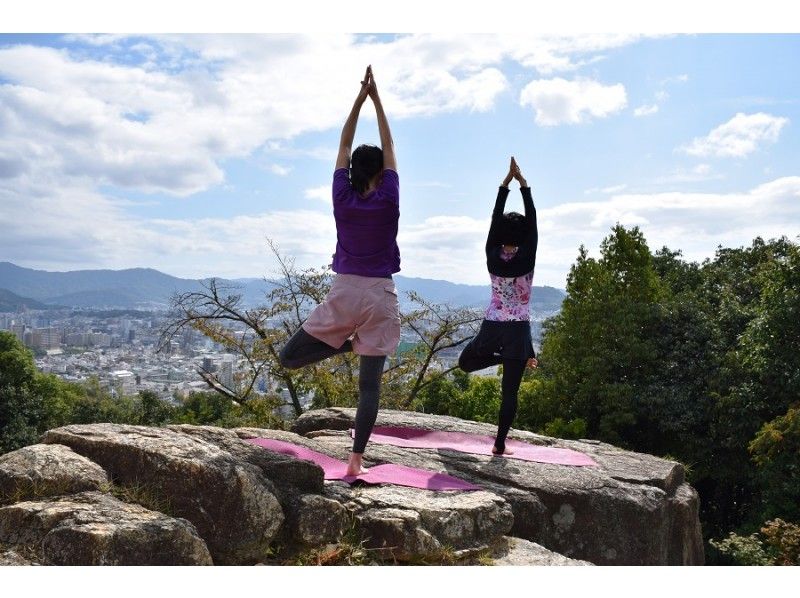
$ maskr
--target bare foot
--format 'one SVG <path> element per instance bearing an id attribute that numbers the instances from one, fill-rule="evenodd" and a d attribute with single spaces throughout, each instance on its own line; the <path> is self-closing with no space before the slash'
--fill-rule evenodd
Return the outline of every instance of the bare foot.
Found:
<path id="1" fill-rule="evenodd" d="M 360 467 L 356 469 L 348 466 L 347 473 L 346 471 L 346 476 L 351 476 L 356 477 L 365 474 L 369 472 L 369 468 Z"/>
<path id="2" fill-rule="evenodd" d="M 362 454 L 351 453 L 346 472 L 346 476 L 357 476 L 362 475 L 368 473 L 369 469 L 362 466 Z"/>
<path id="3" fill-rule="evenodd" d="M 514 454 L 513 451 L 509 450 L 510 449 L 506 448 L 502 451 L 501 451 L 495 446 L 493 446 L 492 453 L 496 455 L 510 455 Z"/>

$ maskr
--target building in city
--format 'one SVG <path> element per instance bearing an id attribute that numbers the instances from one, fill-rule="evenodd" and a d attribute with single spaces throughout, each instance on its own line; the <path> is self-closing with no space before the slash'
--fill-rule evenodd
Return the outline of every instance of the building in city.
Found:
<path id="1" fill-rule="evenodd" d="M 109 380 L 111 388 L 116 394 L 117 397 L 122 396 L 131 395 L 136 393 L 136 378 L 132 371 L 126 370 L 118 370 L 111 372 Z"/>

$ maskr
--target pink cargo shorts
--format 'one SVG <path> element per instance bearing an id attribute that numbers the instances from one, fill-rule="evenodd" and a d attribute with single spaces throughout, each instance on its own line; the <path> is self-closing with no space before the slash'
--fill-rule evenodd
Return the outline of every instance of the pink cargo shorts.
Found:
<path id="1" fill-rule="evenodd" d="M 400 321 L 398 295 L 393 279 L 385 278 L 366 277 L 352 274 L 336 274 L 332 287 L 323 302 L 314 309 L 302 326 L 307 333 L 335 348 L 339 348 L 348 338 L 352 337 L 353 352 L 359 355 L 376 356 L 391 355 L 396 351 L 400 338 Z"/>

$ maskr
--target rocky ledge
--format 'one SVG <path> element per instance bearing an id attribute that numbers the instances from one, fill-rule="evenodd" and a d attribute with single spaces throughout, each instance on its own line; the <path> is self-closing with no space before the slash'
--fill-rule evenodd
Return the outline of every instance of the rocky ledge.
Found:
<path id="1" fill-rule="evenodd" d="M 348 456 L 354 409 L 331 409 L 308 412 L 296 421 L 293 432 L 247 428 L 233 429 L 186 425 L 163 428 L 109 424 L 73 425 L 48 431 L 37 444 L 0 456 L 0 564 L 121 564 L 272 564 L 315 561 L 307 555 L 358 553 L 362 562 L 448 562 L 529 565 L 640 564 L 703 564 L 697 493 L 685 482 L 682 465 L 591 441 L 565 441 L 517 431 L 510 436 L 529 442 L 574 449 L 591 455 L 600 467 L 567 467 L 432 449 L 407 449 L 372 443 L 367 447 L 368 464 L 395 463 L 447 473 L 480 485 L 484 490 L 439 492 L 395 486 L 352 486 L 340 481 L 325 481 L 320 467 L 246 443 L 247 438 L 263 437 L 289 441 L 343 460 Z M 383 410 L 377 424 L 487 434 L 493 434 L 494 426 L 447 417 Z"/>

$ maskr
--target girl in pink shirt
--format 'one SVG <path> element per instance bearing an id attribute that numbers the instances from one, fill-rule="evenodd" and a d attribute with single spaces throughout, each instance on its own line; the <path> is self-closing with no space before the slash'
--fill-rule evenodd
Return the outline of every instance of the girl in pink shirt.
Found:
<path id="1" fill-rule="evenodd" d="M 492 296 L 479 332 L 464 349 L 459 358 L 459 368 L 468 372 L 503 364 L 501 389 L 502 396 L 497 433 L 493 450 L 495 454 L 511 454 L 505 447 L 505 440 L 516 413 L 518 393 L 525 367 L 536 367 L 537 361 L 531 340 L 529 307 L 538 241 L 537 221 L 530 188 L 512 156 L 509 171 L 498 191 L 485 250 L 492 287 Z M 508 185 L 513 177 L 519 182 L 525 211 L 524 216 L 515 212 L 503 213 L 509 190 Z"/>

